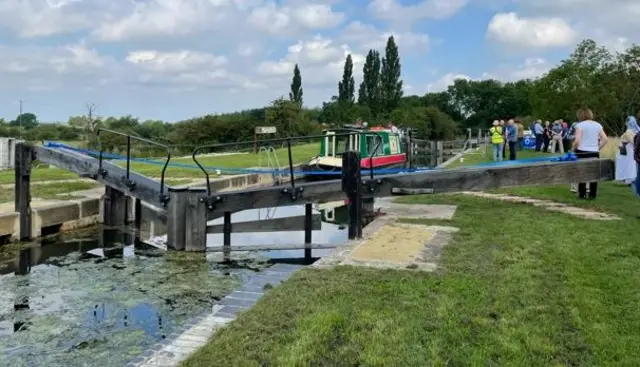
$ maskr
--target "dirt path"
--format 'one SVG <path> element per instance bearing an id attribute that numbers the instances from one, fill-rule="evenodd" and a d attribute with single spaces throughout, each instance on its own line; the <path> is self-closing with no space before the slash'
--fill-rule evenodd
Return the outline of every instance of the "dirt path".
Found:
<path id="1" fill-rule="evenodd" d="M 595 220 L 620 220 L 620 217 L 610 214 L 598 212 L 590 210 L 548 200 L 544 200 L 503 194 L 493 194 L 481 192 L 461 192 L 460 194 L 511 202 L 530 204 L 534 206 L 543 208 L 550 211 L 554 211 L 569 214 L 578 217 Z"/>

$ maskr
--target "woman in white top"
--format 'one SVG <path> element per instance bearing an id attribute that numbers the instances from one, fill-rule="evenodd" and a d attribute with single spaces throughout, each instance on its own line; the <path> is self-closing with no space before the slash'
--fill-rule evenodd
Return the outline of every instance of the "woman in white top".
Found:
<path id="1" fill-rule="evenodd" d="M 573 148 L 579 159 L 592 158 L 599 158 L 601 149 L 606 143 L 608 139 L 601 124 L 593 120 L 593 112 L 587 108 L 580 108 L 577 112 L 578 123 L 576 126 L 576 133 Z M 587 199 L 587 183 L 578 183 L 578 193 L 579 199 Z M 591 182 L 589 185 L 589 199 L 595 199 L 597 195 L 597 182 Z"/>
<path id="2" fill-rule="evenodd" d="M 616 158 L 616 165 L 615 180 L 624 182 L 625 184 L 629 185 L 636 179 L 637 173 L 637 165 L 634 159 L 634 139 L 636 134 L 640 132 L 640 128 L 635 117 L 633 116 L 628 116 L 626 121 L 627 129 L 625 133 L 620 138 L 620 143 Z"/>

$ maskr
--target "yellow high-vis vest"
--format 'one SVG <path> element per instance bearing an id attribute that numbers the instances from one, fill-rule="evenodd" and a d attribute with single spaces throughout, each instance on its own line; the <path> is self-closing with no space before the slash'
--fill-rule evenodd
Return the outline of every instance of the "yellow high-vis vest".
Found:
<path id="1" fill-rule="evenodd" d="M 493 126 L 495 127 L 490 128 L 491 136 L 491 140 L 492 144 L 503 144 L 504 142 L 504 137 L 502 131 L 502 127 L 498 126 Z"/>

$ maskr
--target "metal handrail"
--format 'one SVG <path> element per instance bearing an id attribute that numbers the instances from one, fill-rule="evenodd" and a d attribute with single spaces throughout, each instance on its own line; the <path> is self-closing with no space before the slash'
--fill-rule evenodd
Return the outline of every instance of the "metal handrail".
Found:
<path id="1" fill-rule="evenodd" d="M 321 134 L 317 135 L 313 135 L 293 137 L 270 139 L 260 141 L 261 144 L 270 143 L 282 143 L 286 144 L 288 152 L 289 171 L 291 182 L 291 189 L 295 191 L 295 181 L 292 156 L 291 141 L 309 140 L 326 138 L 328 134 Z M 242 142 L 224 143 L 206 145 L 195 148 L 192 154 L 192 159 L 205 175 L 206 179 L 207 196 L 211 196 L 210 185 L 210 177 L 209 173 L 199 161 L 196 157 L 203 149 L 219 149 L 232 146 L 253 146 L 256 141 L 246 141 Z M 372 179 L 374 177 L 373 158 L 382 145 L 383 140 L 381 135 L 375 131 L 354 131 L 344 133 L 332 134 L 331 137 L 349 136 L 358 135 L 375 135 L 377 143 L 373 151 L 369 157 L 370 163 L 370 174 Z"/>
<path id="2" fill-rule="evenodd" d="M 99 128 L 96 133 L 98 142 L 99 156 L 99 174 L 104 175 L 106 172 L 102 169 L 103 153 L 100 137 L 100 132 L 105 132 L 120 136 L 126 137 L 127 141 L 126 145 L 127 149 L 126 160 L 126 177 L 127 183 L 131 183 L 130 177 L 131 139 L 159 147 L 163 148 L 166 152 L 166 160 L 161 172 L 160 185 L 160 194 L 164 196 L 165 176 L 166 170 L 171 159 L 171 155 L 169 146 L 147 139 L 139 137 L 113 130 L 103 128 Z"/>

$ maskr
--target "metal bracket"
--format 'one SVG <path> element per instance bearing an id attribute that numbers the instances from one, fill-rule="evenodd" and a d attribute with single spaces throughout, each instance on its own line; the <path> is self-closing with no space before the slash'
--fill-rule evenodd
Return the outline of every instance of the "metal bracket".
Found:
<path id="1" fill-rule="evenodd" d="M 219 196 L 212 196 L 204 198 L 200 198 L 200 202 L 202 203 L 206 203 L 207 207 L 207 210 L 211 211 L 215 209 L 216 205 L 220 203 L 224 200 L 223 197 Z"/>
<path id="2" fill-rule="evenodd" d="M 383 181 L 380 179 L 370 179 L 366 180 L 362 181 L 363 186 L 366 186 L 368 192 L 372 193 L 376 192 Z"/>
<path id="3" fill-rule="evenodd" d="M 303 194 L 304 188 L 302 187 L 293 187 L 291 188 L 283 188 L 281 191 L 282 194 L 289 194 L 291 201 L 296 201 L 300 198 L 302 197 L 302 192 Z"/>
<path id="4" fill-rule="evenodd" d="M 131 190 L 133 191 L 136 187 L 136 182 L 133 180 L 127 179 L 126 177 L 122 177 L 122 179 L 125 185 L 126 186 Z"/>
<path id="5" fill-rule="evenodd" d="M 169 195 L 163 194 L 160 195 L 160 200 L 162 203 L 163 207 L 166 207 L 170 199 Z"/>
<path id="6" fill-rule="evenodd" d="M 102 177 L 104 177 L 108 176 L 108 171 L 106 169 L 102 168 L 101 167 L 98 171 L 98 175 Z"/>

